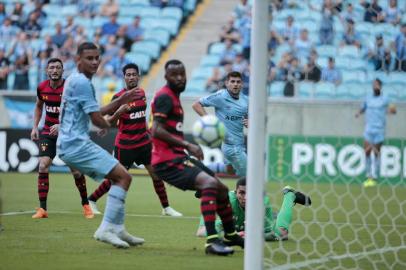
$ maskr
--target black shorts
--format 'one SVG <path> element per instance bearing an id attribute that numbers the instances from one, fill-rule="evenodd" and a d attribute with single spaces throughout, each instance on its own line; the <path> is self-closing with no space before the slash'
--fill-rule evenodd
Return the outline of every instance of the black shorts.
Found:
<path id="1" fill-rule="evenodd" d="M 57 137 L 55 136 L 44 135 L 40 135 L 39 142 L 38 140 L 39 152 L 39 156 L 42 157 L 49 157 L 52 159 L 54 159 L 56 155 L 56 147 Z"/>
<path id="2" fill-rule="evenodd" d="M 145 145 L 138 148 L 130 149 L 126 149 L 118 148 L 116 145 L 114 151 L 114 156 L 125 168 L 130 169 L 133 164 L 136 163 L 137 165 L 141 165 L 141 164 L 145 166 L 151 164 L 151 157 L 152 145 L 153 144 L 149 143 Z"/>
<path id="3" fill-rule="evenodd" d="M 153 166 L 154 171 L 157 176 L 162 179 L 169 184 L 183 190 L 196 190 L 195 184 L 197 175 L 202 172 L 202 169 L 190 162 L 189 158 L 180 158 L 182 159 L 175 160 L 168 162 L 161 163 Z"/>

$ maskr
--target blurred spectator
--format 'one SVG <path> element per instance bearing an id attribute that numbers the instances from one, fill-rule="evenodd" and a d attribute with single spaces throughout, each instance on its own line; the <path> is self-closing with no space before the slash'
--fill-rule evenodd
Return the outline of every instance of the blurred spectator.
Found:
<path id="1" fill-rule="evenodd" d="M 71 54 L 66 52 L 61 52 L 60 55 L 60 59 L 62 60 L 64 69 L 63 77 L 66 78 L 76 69 L 76 64 Z"/>
<path id="2" fill-rule="evenodd" d="M 307 58 L 309 55 L 313 46 L 313 44 L 310 40 L 308 36 L 308 31 L 307 29 L 303 29 L 300 31 L 300 35 L 299 38 L 295 41 L 294 46 L 295 53 L 297 57 L 302 58 Z"/>
<path id="3" fill-rule="evenodd" d="M 232 64 L 232 69 L 233 71 L 237 71 L 241 73 L 241 74 L 245 72 L 248 68 L 248 61 L 245 59 L 243 54 L 242 53 L 238 53 L 235 58 L 235 59 Z"/>
<path id="4" fill-rule="evenodd" d="M 345 22 L 349 20 L 357 21 L 358 15 L 354 10 L 353 5 L 350 3 L 347 4 L 347 9 L 341 13 L 340 18 L 342 22 Z"/>
<path id="5" fill-rule="evenodd" d="M 359 49 L 361 46 L 361 39 L 360 35 L 356 32 L 355 31 L 355 25 L 354 21 L 350 20 L 347 21 L 346 29 L 343 35 L 342 40 L 340 45 L 342 46 L 347 45 L 353 45 L 358 47 Z"/>
<path id="6" fill-rule="evenodd" d="M 23 23 L 21 27 L 23 31 L 27 33 L 30 37 L 35 38 L 39 37 L 40 32 L 42 28 L 39 24 L 37 20 L 38 20 L 37 15 L 38 17 L 37 13 L 31 13 L 27 21 Z"/>
<path id="7" fill-rule="evenodd" d="M 308 59 L 308 63 L 304 66 L 302 79 L 306 80 L 313 82 L 317 82 L 320 81 L 321 77 L 321 69 L 317 63 L 317 53 L 314 49 L 314 51 L 312 51 Z"/>
<path id="8" fill-rule="evenodd" d="M 116 89 L 116 84 L 113 82 L 109 82 L 107 85 L 107 92 L 105 92 L 102 96 L 102 106 L 104 106 L 110 103 L 115 93 Z"/>
<path id="9" fill-rule="evenodd" d="M 280 36 L 287 42 L 292 45 L 296 40 L 297 39 L 299 34 L 299 30 L 294 24 L 294 19 L 292 16 L 288 16 L 286 20 L 286 23 L 285 27 L 280 30 Z"/>
<path id="10" fill-rule="evenodd" d="M 270 38 L 268 44 L 268 50 L 270 50 L 270 53 L 273 54 L 278 46 L 284 42 L 283 38 L 274 30 L 270 30 Z"/>
<path id="11" fill-rule="evenodd" d="M 116 36 L 109 36 L 108 41 L 107 45 L 106 43 L 104 50 L 105 49 L 103 57 L 105 61 L 109 61 L 114 57 L 116 57 L 119 53 L 120 48 L 117 44 L 117 41 Z"/>
<path id="12" fill-rule="evenodd" d="M 21 2 L 17 2 L 14 4 L 14 8 L 12 12 L 9 17 L 11 21 L 12 25 L 20 27 L 24 21 L 25 19 L 25 15 L 23 11 L 23 5 Z"/>
<path id="13" fill-rule="evenodd" d="M 170 6 L 176 7 L 183 8 L 184 4 L 184 1 L 182 0 L 150 0 L 151 5 L 154 6 L 161 8 L 165 7 Z"/>
<path id="14" fill-rule="evenodd" d="M 240 1 L 235 8 L 233 14 L 237 19 L 237 20 L 243 17 L 251 8 L 247 0 L 240 0 Z"/>
<path id="15" fill-rule="evenodd" d="M 212 76 L 209 78 L 206 84 L 206 90 L 211 93 L 213 93 L 220 89 L 221 89 L 225 88 L 224 75 L 222 72 L 220 67 L 215 67 L 213 70 Z"/>
<path id="16" fill-rule="evenodd" d="M 85 32 L 85 28 L 83 26 L 79 26 L 76 28 L 76 32 L 73 36 L 72 34 L 75 43 L 77 44 L 81 44 L 83 42 L 88 41 L 88 40 L 87 36 Z M 69 37 L 69 35 L 66 36 Z"/>
<path id="17" fill-rule="evenodd" d="M 389 71 L 391 66 L 392 60 L 391 53 L 389 48 L 385 47 L 383 38 L 384 37 L 380 34 L 376 36 L 375 44 L 368 50 L 368 59 L 373 62 L 376 71 L 377 70 Z"/>
<path id="18" fill-rule="evenodd" d="M 33 13 L 37 13 L 37 19 L 39 24 L 43 27 L 46 25 L 44 25 L 45 23 L 47 18 L 47 14 L 43 10 L 43 5 L 41 1 L 37 0 L 36 2 L 35 0 L 35 8 L 31 11 L 29 15 L 31 15 Z"/>
<path id="19" fill-rule="evenodd" d="M 144 29 L 145 28 L 142 28 L 140 24 L 141 22 L 141 17 L 137 15 L 138 16 L 135 16 L 132 24 L 128 25 L 128 26 L 126 30 L 126 34 L 134 43 L 143 39 Z"/>
<path id="20" fill-rule="evenodd" d="M 66 24 L 65 25 L 63 28 L 63 33 L 71 35 L 75 35 L 78 27 L 79 26 L 74 23 L 74 19 L 73 16 L 67 16 L 66 20 Z"/>
<path id="21" fill-rule="evenodd" d="M 268 69 L 267 82 L 270 83 L 276 78 L 277 72 L 276 66 L 274 62 L 271 60 L 269 60 L 268 65 Z"/>
<path id="22" fill-rule="evenodd" d="M 330 57 L 329 56 L 328 63 L 328 67 L 327 67 L 322 70 L 322 74 L 321 77 L 322 81 L 330 82 L 336 84 L 334 85 L 339 85 L 341 82 L 342 78 L 341 73 L 335 66 L 335 62 L 334 58 Z"/>
<path id="23" fill-rule="evenodd" d="M 127 26 L 123 25 L 125 26 L 121 26 L 117 32 L 116 36 L 117 44 L 120 48 L 124 48 L 127 52 L 130 51 L 133 43 L 133 40 L 128 37 L 126 33 L 127 33 Z"/>
<path id="24" fill-rule="evenodd" d="M 376 23 L 381 22 L 383 21 L 382 10 L 378 3 L 378 0 L 372 0 L 372 3 L 369 3 L 364 0 L 360 0 L 360 3 L 365 9 L 364 17 L 364 21 L 369 22 Z"/>
<path id="25" fill-rule="evenodd" d="M 7 17 L 5 4 L 2 2 L 0 2 L 0 24 L 3 24 L 4 19 Z"/>
<path id="26" fill-rule="evenodd" d="M 97 45 L 98 46 L 100 51 L 102 55 L 104 55 L 105 49 L 105 48 L 101 41 L 102 39 L 101 33 L 95 33 L 94 37 L 93 38 L 93 43 Z"/>
<path id="27" fill-rule="evenodd" d="M 59 52 L 58 47 L 54 44 L 50 35 L 46 35 L 44 38 L 44 43 L 41 45 L 40 50 L 41 51 L 46 51 L 48 57 L 55 57 L 58 53 Z"/>
<path id="28" fill-rule="evenodd" d="M 221 57 L 220 64 L 223 65 L 226 63 L 232 63 L 236 57 L 237 53 L 237 51 L 233 45 L 232 41 L 228 39 L 226 39 L 224 43 L 225 43 L 225 49 L 221 55 Z"/>
<path id="29" fill-rule="evenodd" d="M 9 59 L 5 56 L 5 51 L 2 49 L 0 49 L 0 90 L 6 90 L 7 88 L 8 75 L 10 71 L 10 63 Z"/>
<path id="30" fill-rule="evenodd" d="M 184 4 L 184 0 L 169 0 L 167 5 L 169 6 L 176 7 L 183 9 Z"/>
<path id="31" fill-rule="evenodd" d="M 100 14 L 103 16 L 105 16 L 112 17 L 110 16 L 115 15 L 117 16 L 119 12 L 119 5 L 114 1 L 116 0 L 108 0 L 102 5 Z"/>
<path id="32" fill-rule="evenodd" d="M 19 55 L 15 61 L 14 69 L 15 73 L 15 78 L 13 90 L 28 90 L 29 88 L 29 79 L 28 72 L 29 74 L 30 63 L 29 58 L 27 54 L 21 54 L 23 55 Z"/>
<path id="33" fill-rule="evenodd" d="M 98 6 L 96 2 L 91 0 L 80 0 L 82 1 L 78 1 L 78 11 L 81 17 L 94 18 L 97 13 Z"/>
<path id="34" fill-rule="evenodd" d="M 241 46 L 242 44 L 244 58 L 248 60 L 250 59 L 250 53 L 251 33 L 251 28 L 252 24 L 251 19 L 251 10 L 249 10 L 241 19 L 239 22 L 239 27 L 241 39 Z"/>
<path id="35" fill-rule="evenodd" d="M 220 37 L 220 42 L 224 42 L 227 39 L 231 40 L 234 43 L 238 43 L 240 40 L 240 35 L 238 30 L 234 25 L 235 21 L 233 17 L 230 17 L 227 22 L 227 24 L 222 27 Z"/>
<path id="36" fill-rule="evenodd" d="M 329 45 L 333 44 L 334 38 L 334 15 L 335 9 L 332 2 L 328 0 L 325 0 L 323 4 L 321 11 L 321 19 L 319 33 L 320 44 L 324 45 L 327 44 Z"/>
<path id="37" fill-rule="evenodd" d="M 14 39 L 19 31 L 19 29 L 13 25 L 12 24 L 10 19 L 8 18 L 6 18 L 3 23 L 0 27 L 0 42 L 8 43 L 9 42 Z"/>
<path id="38" fill-rule="evenodd" d="M 115 35 L 120 26 L 117 22 L 117 16 L 118 15 L 114 14 L 110 16 L 110 21 L 103 24 L 102 27 L 102 35 Z"/>
<path id="39" fill-rule="evenodd" d="M 401 12 L 399 8 L 398 7 L 397 0 L 390 0 L 389 3 L 389 5 L 385 10 L 382 15 L 385 21 L 385 22 L 390 23 L 394 25 L 396 25 L 400 23 L 401 16 Z"/>
<path id="40" fill-rule="evenodd" d="M 243 81 L 242 92 L 243 94 L 248 96 L 249 94 L 249 90 L 250 72 L 250 66 L 248 63 L 248 65 L 243 71 L 241 74 L 242 74 L 242 83 Z"/>
<path id="41" fill-rule="evenodd" d="M 406 71 L 406 23 L 403 23 L 401 27 L 400 32 L 396 37 L 394 44 L 393 42 L 393 46 L 394 48 L 396 53 L 395 70 L 402 71 Z"/>
<path id="42" fill-rule="evenodd" d="M 37 84 L 47 79 L 48 79 L 48 77 L 46 71 L 48 56 L 46 51 L 40 51 L 37 58 L 35 58 L 34 63 L 35 66 L 37 70 L 37 82 L 34 84 Z"/>
<path id="43" fill-rule="evenodd" d="M 25 32 L 20 32 L 17 36 L 17 38 L 13 40 L 10 49 L 8 53 L 8 57 L 12 60 L 17 58 L 21 56 L 22 55 L 27 55 L 31 62 L 32 56 L 32 51 L 29 38 Z"/>
<path id="44" fill-rule="evenodd" d="M 55 35 L 54 33 L 51 37 L 53 43 L 59 48 L 61 48 L 67 39 L 68 38 L 68 34 L 64 33 L 62 30 L 62 26 L 59 22 L 55 24 Z"/>
<path id="45" fill-rule="evenodd" d="M 122 68 L 127 64 L 131 62 L 131 61 L 126 58 L 126 50 L 123 48 L 121 48 L 116 56 L 115 56 L 105 65 L 105 69 L 106 75 L 114 77 L 118 79 L 123 78 Z"/>

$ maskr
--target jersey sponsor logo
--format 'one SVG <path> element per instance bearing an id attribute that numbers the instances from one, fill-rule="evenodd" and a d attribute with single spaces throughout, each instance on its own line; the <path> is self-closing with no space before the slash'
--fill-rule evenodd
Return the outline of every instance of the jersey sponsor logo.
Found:
<path id="1" fill-rule="evenodd" d="M 58 106 L 45 106 L 45 108 L 46 112 L 55 113 L 59 113 L 60 111 L 60 107 Z"/>
<path id="2" fill-rule="evenodd" d="M 176 125 L 176 130 L 180 132 L 184 131 L 183 130 L 183 123 L 182 122 L 178 122 Z"/>
<path id="3" fill-rule="evenodd" d="M 243 117 L 239 116 L 225 116 L 225 120 L 229 120 L 234 121 L 243 120 Z"/>
<path id="4" fill-rule="evenodd" d="M 146 117 L 146 112 L 144 111 L 137 111 L 139 112 L 134 112 L 129 115 L 130 119 L 136 119 Z"/>
<path id="5" fill-rule="evenodd" d="M 44 100 L 48 100 L 48 96 L 46 95 L 42 95 L 42 99 Z"/>

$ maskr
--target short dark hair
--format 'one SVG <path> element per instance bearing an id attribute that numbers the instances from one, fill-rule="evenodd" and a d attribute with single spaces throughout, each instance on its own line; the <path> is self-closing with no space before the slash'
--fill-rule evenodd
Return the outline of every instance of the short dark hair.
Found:
<path id="1" fill-rule="evenodd" d="M 81 43 L 78 47 L 77 51 L 77 55 L 81 55 L 84 50 L 92 50 L 96 49 L 99 50 L 98 46 L 92 42 L 85 42 Z"/>
<path id="2" fill-rule="evenodd" d="M 242 74 L 240 72 L 236 71 L 231 71 L 233 72 L 229 72 L 227 75 L 226 80 L 228 80 L 232 77 L 237 77 L 241 79 L 242 79 Z"/>
<path id="3" fill-rule="evenodd" d="M 129 69 L 134 69 L 136 70 L 138 74 L 140 74 L 138 65 L 134 63 L 129 63 L 125 65 L 122 69 L 123 75 L 125 75 L 126 71 Z"/>
<path id="4" fill-rule="evenodd" d="M 183 65 L 183 64 L 180 60 L 174 59 L 172 59 L 168 61 L 165 63 L 165 69 L 166 71 L 169 66 L 170 65 Z"/>
<path id="5" fill-rule="evenodd" d="M 57 62 L 59 62 L 63 68 L 63 63 L 61 59 L 57 58 L 50 58 L 47 62 L 47 66 L 49 66 L 49 64 Z"/>
<path id="6" fill-rule="evenodd" d="M 246 177 L 243 177 L 239 179 L 236 183 L 236 188 L 237 190 L 239 186 L 246 186 Z"/>
<path id="7" fill-rule="evenodd" d="M 379 78 L 376 78 L 375 81 L 378 82 L 378 83 L 381 87 L 383 83 L 382 82 Z"/>

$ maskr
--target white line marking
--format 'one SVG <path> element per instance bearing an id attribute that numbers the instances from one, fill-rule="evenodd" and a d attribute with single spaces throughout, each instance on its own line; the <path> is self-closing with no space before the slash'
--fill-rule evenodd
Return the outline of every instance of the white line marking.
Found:
<path id="1" fill-rule="evenodd" d="M 295 263 L 291 263 L 278 266 L 271 268 L 274 270 L 276 270 L 299 269 L 303 267 L 307 267 L 314 264 L 320 264 L 325 263 L 332 260 L 339 260 L 349 258 L 354 258 L 363 257 L 371 255 L 384 253 L 389 252 L 396 252 L 402 249 L 406 249 L 406 246 L 399 246 L 397 247 L 387 247 L 364 252 L 354 253 L 348 253 L 340 255 L 332 256 L 327 256 L 323 258 L 304 261 Z"/>

